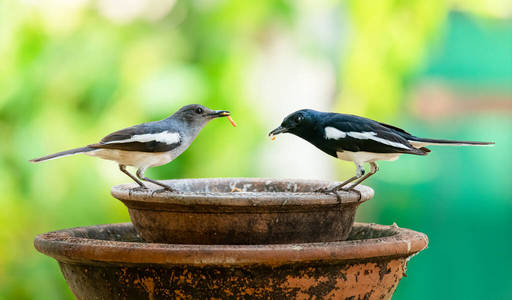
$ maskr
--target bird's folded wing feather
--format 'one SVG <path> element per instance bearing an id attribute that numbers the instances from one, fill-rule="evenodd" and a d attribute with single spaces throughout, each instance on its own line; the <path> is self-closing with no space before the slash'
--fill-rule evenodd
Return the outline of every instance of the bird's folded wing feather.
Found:
<path id="1" fill-rule="evenodd" d="M 404 138 L 411 137 L 413 136 L 408 132 L 401 128 L 395 126 L 380 122 L 377 123 L 393 131 L 398 134 L 404 137 Z"/>
<path id="2" fill-rule="evenodd" d="M 112 149 L 128 151 L 153 152 L 163 152 L 170 151 L 180 145 L 182 141 L 181 134 L 177 131 L 170 129 L 163 128 L 156 123 L 145 123 L 120 130 L 110 134 L 103 138 L 99 143 L 90 145 L 88 147 L 103 149 Z"/>
<path id="3" fill-rule="evenodd" d="M 326 123 L 326 139 L 329 140 L 342 150 L 349 151 L 362 151 L 378 153 L 406 153 L 424 155 L 424 151 L 413 147 L 400 133 L 406 131 L 400 130 L 396 132 L 398 128 L 391 126 L 386 126 L 377 122 L 367 119 L 353 116 L 353 118 L 333 118 Z"/>

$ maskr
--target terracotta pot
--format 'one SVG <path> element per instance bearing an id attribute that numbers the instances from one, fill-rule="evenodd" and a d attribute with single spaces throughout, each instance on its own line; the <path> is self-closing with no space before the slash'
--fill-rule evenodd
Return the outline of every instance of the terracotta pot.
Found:
<path id="1" fill-rule="evenodd" d="M 336 194 L 313 193 L 318 188 L 337 184 L 337 182 L 305 180 L 286 180 L 243 178 L 210 178 L 208 179 L 194 179 L 172 180 L 165 182 L 181 193 L 161 192 L 154 190 L 133 190 L 134 185 L 122 185 L 113 187 L 111 191 L 112 195 L 123 202 L 128 208 L 131 219 L 138 233 L 145 241 L 182 244 L 268 244 L 314 242 L 325 242 L 345 240 L 350 232 L 358 206 L 374 196 L 373 190 L 365 186 L 358 186 L 360 193 L 343 191 Z"/>
<path id="2" fill-rule="evenodd" d="M 87 227 L 59 231 L 40 235 L 34 240 L 37 250 L 58 260 L 66 281 L 77 299 L 293 299 L 390 299 L 406 268 L 408 258 L 426 247 L 428 242 L 424 234 L 397 227 L 355 223 L 348 241 L 301 244 L 247 245 L 184 245 L 144 243 L 137 235 L 131 224 L 121 224 Z"/>

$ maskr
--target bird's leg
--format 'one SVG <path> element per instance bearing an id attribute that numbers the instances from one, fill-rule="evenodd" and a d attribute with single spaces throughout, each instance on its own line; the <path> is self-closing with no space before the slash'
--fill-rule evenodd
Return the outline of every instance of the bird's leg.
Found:
<path id="1" fill-rule="evenodd" d="M 364 165 L 356 164 L 356 175 L 352 177 L 338 185 L 332 188 L 323 188 L 316 190 L 316 192 L 331 193 L 337 192 L 338 191 L 343 190 L 344 187 L 355 180 L 362 177 L 365 173 L 365 170 L 363 166 Z"/>
<path id="2" fill-rule="evenodd" d="M 364 166 L 360 164 L 356 164 L 356 175 L 337 186 L 333 189 L 334 192 L 341 191 L 339 190 L 344 190 L 344 187 L 355 180 L 362 177 L 365 173 L 365 171 Z M 350 188 L 346 189 L 348 190 L 352 189 Z"/>
<path id="3" fill-rule="evenodd" d="M 343 189 L 343 187 L 357 179 L 361 177 L 355 176 L 352 177 L 338 185 L 332 188 L 326 187 L 315 190 L 315 192 L 327 193 L 327 194 L 335 192 Z"/>
<path id="4" fill-rule="evenodd" d="M 159 182 L 155 180 L 145 177 L 144 172 L 145 174 L 145 168 L 139 168 L 136 173 L 137 177 L 142 180 L 150 182 L 160 186 L 169 191 L 174 192 L 175 190 L 169 186 L 165 184 Z"/>
<path id="5" fill-rule="evenodd" d="M 138 179 L 133 175 L 126 170 L 126 166 L 121 164 L 119 164 L 119 169 L 124 173 L 127 175 L 137 183 L 140 187 L 140 188 L 147 189 L 147 187 Z"/>
<path id="6" fill-rule="evenodd" d="M 367 179 L 371 176 L 375 174 L 379 169 L 376 163 L 374 162 L 370 162 L 370 172 L 363 177 L 361 178 L 349 187 L 348 190 L 354 190 L 355 187 Z"/>

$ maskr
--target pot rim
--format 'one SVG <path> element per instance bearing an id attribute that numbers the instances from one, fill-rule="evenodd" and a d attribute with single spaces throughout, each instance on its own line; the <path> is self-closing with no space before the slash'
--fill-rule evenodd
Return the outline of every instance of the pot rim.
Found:
<path id="1" fill-rule="evenodd" d="M 354 229 L 381 231 L 391 231 L 390 236 L 360 240 L 353 240 L 334 242 L 256 245 L 193 245 L 127 242 L 83 238 L 75 236 L 86 230 L 109 231 L 117 229 L 124 229 L 134 226 L 130 223 L 116 224 L 82 227 L 51 232 L 39 235 L 35 238 L 34 245 L 39 252 L 52 257 L 61 262 L 90 264 L 91 263 L 124 264 L 133 264 L 214 266 L 225 265 L 229 266 L 250 265 L 256 264 L 273 266 L 293 263 L 310 262 L 331 262 L 382 257 L 408 257 L 426 248 L 429 240 L 425 234 L 393 225 L 389 226 L 363 223 L 354 223 Z"/>
<path id="2" fill-rule="evenodd" d="M 354 192 L 340 191 L 335 194 L 327 194 L 316 192 L 227 192 L 223 193 L 217 192 L 206 193 L 188 192 L 182 192 L 178 193 L 161 190 L 161 187 L 151 184 L 149 190 L 132 189 L 138 186 L 132 183 L 114 186 L 111 190 L 112 196 L 120 200 L 130 207 L 143 208 L 151 204 L 157 204 L 163 209 L 167 205 L 190 206 L 226 207 L 257 207 L 276 206 L 280 207 L 287 206 L 315 206 L 347 204 L 360 204 L 374 197 L 374 191 L 369 187 L 362 185 L 355 187 L 361 194 Z M 235 188 L 237 184 L 263 183 L 267 184 L 276 183 L 296 184 L 322 186 L 333 186 L 342 182 L 322 180 L 290 179 L 250 178 L 196 178 L 194 179 L 186 179 L 166 180 L 162 181 L 169 185 L 178 184 L 186 182 L 196 183 L 208 181 L 214 184 L 232 184 Z M 154 210 L 158 206 L 152 206 Z M 155 193 L 156 189 L 160 191 Z"/>

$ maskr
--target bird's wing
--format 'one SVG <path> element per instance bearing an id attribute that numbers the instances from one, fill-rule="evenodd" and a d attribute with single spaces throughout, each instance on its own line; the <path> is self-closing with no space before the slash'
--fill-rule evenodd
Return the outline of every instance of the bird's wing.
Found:
<path id="1" fill-rule="evenodd" d="M 324 132 L 326 140 L 330 143 L 331 147 L 338 147 L 337 151 L 362 151 L 376 153 L 405 153 L 421 155 L 426 155 L 424 150 L 414 148 L 409 141 L 396 131 L 397 130 L 406 134 L 406 132 L 398 128 L 391 126 L 386 126 L 375 121 L 360 117 L 348 115 L 340 115 L 338 116 L 332 116 L 324 122 Z"/>
<path id="2" fill-rule="evenodd" d="M 390 129 L 396 133 L 397 133 L 402 136 L 406 138 L 408 137 L 412 137 L 412 135 L 408 132 L 403 129 L 400 128 L 395 126 L 380 122 L 377 123 L 385 127 Z"/>
<path id="3" fill-rule="evenodd" d="M 110 134 L 103 138 L 99 143 L 90 145 L 88 147 L 103 149 L 113 149 L 129 151 L 152 152 L 167 152 L 179 146 L 182 141 L 182 137 L 179 131 L 167 128 L 164 128 L 156 122 L 145 123 L 120 130 Z"/>

